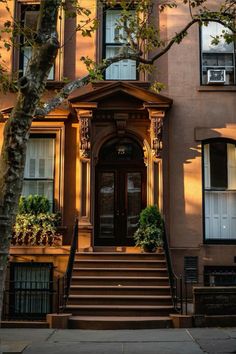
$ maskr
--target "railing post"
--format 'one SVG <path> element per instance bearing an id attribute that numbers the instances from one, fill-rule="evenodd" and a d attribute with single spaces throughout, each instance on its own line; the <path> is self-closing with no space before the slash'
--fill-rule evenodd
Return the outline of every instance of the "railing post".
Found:
<path id="1" fill-rule="evenodd" d="M 60 278 L 58 275 L 57 282 L 57 312 L 59 315 L 60 311 L 61 299 L 60 282 Z"/>
<path id="2" fill-rule="evenodd" d="M 185 280 L 185 313 L 187 316 L 188 312 L 187 306 L 188 304 L 188 291 L 186 290 L 188 290 L 187 286 L 188 284 L 186 280 L 186 277 Z"/>
<path id="3" fill-rule="evenodd" d="M 179 280 L 180 282 L 180 304 L 181 316 L 183 313 L 183 286 L 182 275 L 181 275 Z"/>

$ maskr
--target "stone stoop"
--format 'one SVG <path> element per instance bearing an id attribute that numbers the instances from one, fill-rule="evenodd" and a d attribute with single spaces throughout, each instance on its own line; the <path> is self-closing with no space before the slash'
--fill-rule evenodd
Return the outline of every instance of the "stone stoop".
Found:
<path id="1" fill-rule="evenodd" d="M 169 314 L 174 312 L 172 300 L 165 256 L 163 252 L 157 253 L 137 253 L 115 252 L 95 252 L 87 253 L 77 253 L 75 258 L 68 301 L 65 310 L 66 313 L 71 313 L 72 315 L 69 319 L 69 328 L 94 329 L 132 329 L 155 328 L 167 328 L 172 327 L 172 321 Z"/>

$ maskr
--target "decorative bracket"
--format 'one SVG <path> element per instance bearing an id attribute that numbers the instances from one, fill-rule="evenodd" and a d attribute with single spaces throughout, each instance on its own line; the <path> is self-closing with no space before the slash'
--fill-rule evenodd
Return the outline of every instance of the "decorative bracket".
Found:
<path id="1" fill-rule="evenodd" d="M 165 115 L 165 111 L 149 110 L 149 117 L 151 121 L 150 133 L 151 139 L 151 144 L 153 155 L 155 158 L 159 158 L 163 147 L 162 137 L 163 127 L 163 120 Z"/>
<path id="2" fill-rule="evenodd" d="M 91 140 L 90 123 L 92 116 L 92 111 L 90 110 L 77 110 L 80 127 L 80 154 L 81 158 L 85 159 L 89 159 L 91 155 Z"/>

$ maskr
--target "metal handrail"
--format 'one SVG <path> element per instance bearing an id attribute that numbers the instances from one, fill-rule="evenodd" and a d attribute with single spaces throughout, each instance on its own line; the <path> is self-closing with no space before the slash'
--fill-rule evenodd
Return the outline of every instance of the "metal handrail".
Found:
<path id="1" fill-rule="evenodd" d="M 176 311 L 182 314 L 183 312 L 183 287 L 182 276 L 178 277 L 174 272 L 171 258 L 170 253 L 168 240 L 164 221 L 163 222 L 163 249 L 165 253 L 167 265 L 167 268 L 170 282 L 172 301 L 173 299 L 173 304 Z M 179 288 L 178 286 L 179 283 Z"/>
<path id="2" fill-rule="evenodd" d="M 63 278 L 64 288 L 64 302 L 65 304 L 68 298 L 71 280 L 72 275 L 73 267 L 75 256 L 78 246 L 78 218 L 76 218 L 73 230 L 73 234 L 72 238 L 70 252 L 67 267 L 65 274 Z"/>

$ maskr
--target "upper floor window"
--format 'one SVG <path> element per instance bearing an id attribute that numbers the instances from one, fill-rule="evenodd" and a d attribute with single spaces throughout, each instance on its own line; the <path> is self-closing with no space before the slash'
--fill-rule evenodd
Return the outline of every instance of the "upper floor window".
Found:
<path id="1" fill-rule="evenodd" d="M 37 22 L 39 14 L 39 10 L 40 4 L 32 5 L 23 5 L 23 3 L 20 7 L 20 14 L 21 24 L 23 31 L 20 40 L 19 63 L 19 67 L 21 74 L 25 74 L 28 63 L 32 55 L 32 46 L 37 26 Z M 53 65 L 48 76 L 48 80 L 54 80 L 54 65 Z"/>
<path id="2" fill-rule="evenodd" d="M 22 194 L 26 197 L 30 195 L 39 195 L 46 196 L 50 202 L 53 207 L 54 193 L 54 175 L 55 137 L 53 136 L 43 136 L 32 135 L 27 143 L 26 162 L 24 175 L 23 190 Z"/>
<path id="3" fill-rule="evenodd" d="M 202 62 L 201 83 L 204 85 L 209 84 L 236 85 L 235 68 L 235 46 L 234 42 L 228 43 L 222 37 L 222 33 L 226 32 L 231 33 L 229 29 L 218 23 L 214 22 L 209 22 L 208 26 L 201 26 L 201 64 Z M 212 42 L 215 37 L 219 39 L 219 44 L 213 44 Z"/>
<path id="4" fill-rule="evenodd" d="M 117 27 L 117 22 L 121 14 L 121 10 L 117 9 L 114 9 L 105 11 L 105 16 L 104 20 L 105 24 L 104 43 L 104 57 L 109 58 L 119 54 L 119 51 L 124 43 L 125 39 L 125 34 L 124 30 Z M 106 70 L 105 75 L 106 80 L 136 80 L 137 78 L 136 61 L 127 59 L 114 63 Z"/>
<path id="5" fill-rule="evenodd" d="M 221 140 L 212 140 L 203 145 L 204 171 L 204 188 L 205 232 L 205 239 L 208 241 L 212 241 L 216 240 L 222 242 L 232 240 L 236 240 L 236 142 Z"/>

